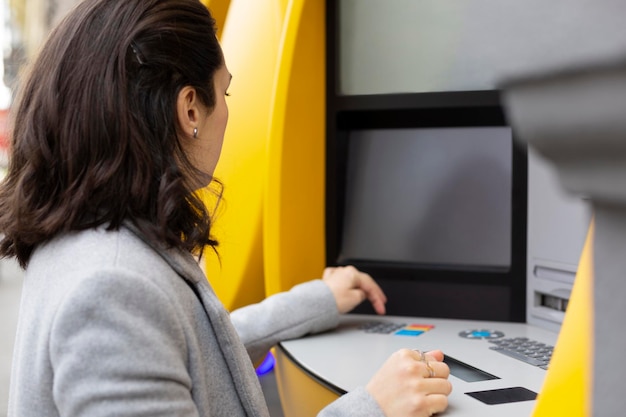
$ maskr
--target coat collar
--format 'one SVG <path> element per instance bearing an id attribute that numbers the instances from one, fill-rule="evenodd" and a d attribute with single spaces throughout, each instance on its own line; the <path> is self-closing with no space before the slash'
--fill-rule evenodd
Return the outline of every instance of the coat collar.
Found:
<path id="1" fill-rule="evenodd" d="M 133 223 L 126 221 L 123 226 L 130 231 L 162 257 L 179 275 L 187 281 L 193 284 L 197 284 L 202 280 L 207 280 L 196 259 L 191 254 L 180 249 L 166 246 L 149 238 Z"/>

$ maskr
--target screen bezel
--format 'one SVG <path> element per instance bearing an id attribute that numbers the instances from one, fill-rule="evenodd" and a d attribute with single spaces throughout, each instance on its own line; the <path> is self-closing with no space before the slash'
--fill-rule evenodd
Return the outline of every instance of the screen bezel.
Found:
<path id="1" fill-rule="evenodd" d="M 514 140 L 512 162 L 511 264 L 509 268 L 455 268 L 446 266 L 374 261 L 359 259 L 340 259 L 344 206 L 348 142 L 350 131 L 366 129 L 476 127 L 508 126 L 497 92 L 482 92 L 428 93 L 378 97 L 337 97 L 329 111 L 329 122 L 327 132 L 326 225 L 326 265 L 340 265 L 351 264 L 373 276 L 388 288 L 395 285 L 398 289 L 392 291 L 401 292 L 400 287 L 407 283 L 415 288 L 428 287 L 424 292 L 439 293 L 439 288 L 468 293 L 468 306 L 454 311 L 454 307 L 443 317 L 458 318 L 483 319 L 521 322 L 525 320 L 526 280 L 527 166 L 527 149 L 518 141 Z M 462 309 L 473 308 L 469 304 L 481 300 L 481 291 L 489 295 L 484 297 L 485 302 L 493 302 L 502 304 L 492 314 L 483 309 L 473 314 Z M 391 307 L 391 312 L 427 315 L 429 310 L 411 308 L 405 298 L 400 308 Z M 432 312 L 432 316 L 441 316 L 442 310 Z M 457 294 L 450 297 L 450 303 L 454 301 Z"/>

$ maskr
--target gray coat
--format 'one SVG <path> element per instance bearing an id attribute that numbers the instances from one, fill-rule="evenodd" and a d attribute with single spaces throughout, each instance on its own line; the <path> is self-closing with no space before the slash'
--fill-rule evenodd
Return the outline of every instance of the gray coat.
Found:
<path id="1" fill-rule="evenodd" d="M 84 416 L 268 416 L 267 408 L 251 359 L 259 359 L 278 341 L 328 329 L 336 325 L 338 316 L 333 296 L 327 286 L 318 280 L 297 286 L 290 291 L 229 314 L 218 300 L 194 258 L 186 253 L 152 246 L 131 227 L 119 231 L 91 230 L 65 235 L 37 248 L 25 274 L 11 378 L 8 417 Z M 382 416 L 380 409 L 364 389 L 359 388 L 336 401 L 321 412 L 320 416 Z"/>

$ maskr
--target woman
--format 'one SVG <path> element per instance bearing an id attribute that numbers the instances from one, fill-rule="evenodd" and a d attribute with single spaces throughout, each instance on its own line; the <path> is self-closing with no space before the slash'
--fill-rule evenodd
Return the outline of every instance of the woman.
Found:
<path id="1" fill-rule="evenodd" d="M 26 270 L 10 387 L 9 416 L 268 416 L 268 412 L 252 364 L 278 341 L 334 327 L 340 313 L 345 313 L 368 297 L 379 314 L 384 312 L 385 295 L 369 276 L 351 267 L 326 269 L 322 280 L 315 280 L 229 315 L 216 297 L 196 262 L 204 248 L 218 244 L 210 237 L 212 217 L 193 191 L 211 184 L 219 198 L 220 186 L 211 177 L 219 156 L 228 115 L 225 99 L 231 78 L 215 35 L 213 18 L 199 0 L 87 0 L 76 7 L 53 32 L 24 81 L 15 107 L 9 172 L 0 190 L 0 255 L 15 257 Z M 425 355 L 404 349 L 391 356 L 367 386 L 345 395 L 322 411 L 320 415 L 426 416 L 445 409 L 450 388 L 447 369 L 438 350 Z"/>

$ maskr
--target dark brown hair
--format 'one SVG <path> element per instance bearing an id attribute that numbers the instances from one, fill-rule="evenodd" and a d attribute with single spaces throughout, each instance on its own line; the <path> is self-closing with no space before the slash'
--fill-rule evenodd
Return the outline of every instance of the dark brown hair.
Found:
<path id="1" fill-rule="evenodd" d="M 212 179 L 194 168 L 184 153 L 179 139 L 183 135 L 176 118 L 176 101 L 179 91 L 186 86 L 194 86 L 201 101 L 210 109 L 215 105 L 213 76 L 223 63 L 223 56 L 215 34 L 215 23 L 205 6 L 197 0 L 86 0 L 79 4 L 52 33 L 25 78 L 13 110 L 8 174 L 0 188 L 0 256 L 15 256 L 22 266 L 26 266 L 35 247 L 63 232 L 105 225 L 109 229 L 117 229 L 125 221 L 131 221 L 150 238 L 196 253 L 217 243 L 210 238 L 211 216 L 202 201 L 196 196 L 193 184 L 210 184 Z M 220 199 L 221 185 L 214 180 L 212 189 Z"/>

